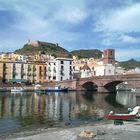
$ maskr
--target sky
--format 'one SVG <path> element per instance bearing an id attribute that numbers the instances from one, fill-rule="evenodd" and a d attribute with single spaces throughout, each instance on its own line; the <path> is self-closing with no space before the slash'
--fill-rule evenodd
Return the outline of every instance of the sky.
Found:
<path id="1" fill-rule="evenodd" d="M 140 0 L 0 0 L 0 52 L 11 52 L 16 50 L 22 48 L 25 43 L 29 40 L 35 41 L 37 40 L 49 42 L 54 43 L 58 43 L 62 47 L 69 51 L 81 49 L 98 49 L 102 51 L 109 48 L 111 49 L 115 49 L 116 55 L 116 60 L 120 61 L 124 61 L 132 58 L 135 59 L 140 60 Z"/>

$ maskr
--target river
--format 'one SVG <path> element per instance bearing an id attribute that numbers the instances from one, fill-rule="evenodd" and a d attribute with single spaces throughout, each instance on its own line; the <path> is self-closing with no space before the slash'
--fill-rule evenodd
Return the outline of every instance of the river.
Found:
<path id="1" fill-rule="evenodd" d="M 127 107 L 133 107 L 139 103 L 140 103 L 140 97 L 133 93 L 129 92 L 125 93 L 126 92 L 120 92 L 116 94 L 107 93 L 107 94 L 102 93 L 90 92 L 84 92 L 78 91 L 80 92 L 57 93 L 57 92 L 53 93 L 41 94 L 37 94 L 32 92 L 26 93 L 10 94 L 12 93 L 0 93 L 0 133 L 18 131 L 18 130 L 34 128 L 41 127 L 52 127 L 60 124 L 69 125 L 74 125 L 93 122 L 97 122 L 101 120 L 104 116 L 106 114 L 112 110 L 118 113 L 127 113 Z"/>

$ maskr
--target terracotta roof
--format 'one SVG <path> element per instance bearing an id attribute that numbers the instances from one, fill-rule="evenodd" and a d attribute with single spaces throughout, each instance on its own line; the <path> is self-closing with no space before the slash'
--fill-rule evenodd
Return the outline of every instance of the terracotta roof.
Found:
<path id="1" fill-rule="evenodd" d="M 80 69 L 83 69 L 90 70 L 90 67 L 86 64 Z"/>

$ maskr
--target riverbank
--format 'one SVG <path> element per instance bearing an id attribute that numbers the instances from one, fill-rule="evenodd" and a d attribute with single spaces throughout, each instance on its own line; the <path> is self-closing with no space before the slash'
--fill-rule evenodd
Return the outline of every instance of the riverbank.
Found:
<path id="1" fill-rule="evenodd" d="M 21 132 L 17 133 L 10 134 L 7 136 L 0 137 L 0 140 L 41 140 L 57 140 L 55 139 L 62 140 L 83 140 L 87 139 L 89 140 L 93 139 L 108 140 L 125 140 L 123 139 L 130 140 L 139 140 L 140 136 L 140 120 L 139 120 L 135 122 L 124 122 L 124 125 L 115 125 L 114 126 L 113 121 L 102 122 L 97 124 L 92 123 L 84 125 L 82 125 L 74 127 L 69 126 L 56 128 L 42 128 L 34 130 L 26 131 Z M 94 136 L 91 138 L 84 138 L 79 136 L 80 133 L 84 131 L 87 131 L 93 133 Z"/>

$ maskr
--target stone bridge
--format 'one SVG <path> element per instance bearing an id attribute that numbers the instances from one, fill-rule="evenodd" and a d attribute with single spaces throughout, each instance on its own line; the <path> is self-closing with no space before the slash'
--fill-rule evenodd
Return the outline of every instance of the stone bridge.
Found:
<path id="1" fill-rule="evenodd" d="M 62 81 L 57 83 L 57 85 L 61 85 L 63 87 L 68 87 L 69 89 L 76 90 L 93 90 L 97 89 L 98 92 L 115 92 L 116 90 L 116 86 L 121 83 L 123 82 L 127 82 L 129 87 L 134 88 L 140 88 L 140 74 L 131 74 L 127 75 L 120 75 L 104 76 L 97 76 L 86 78 L 78 78 L 78 79 Z"/>

